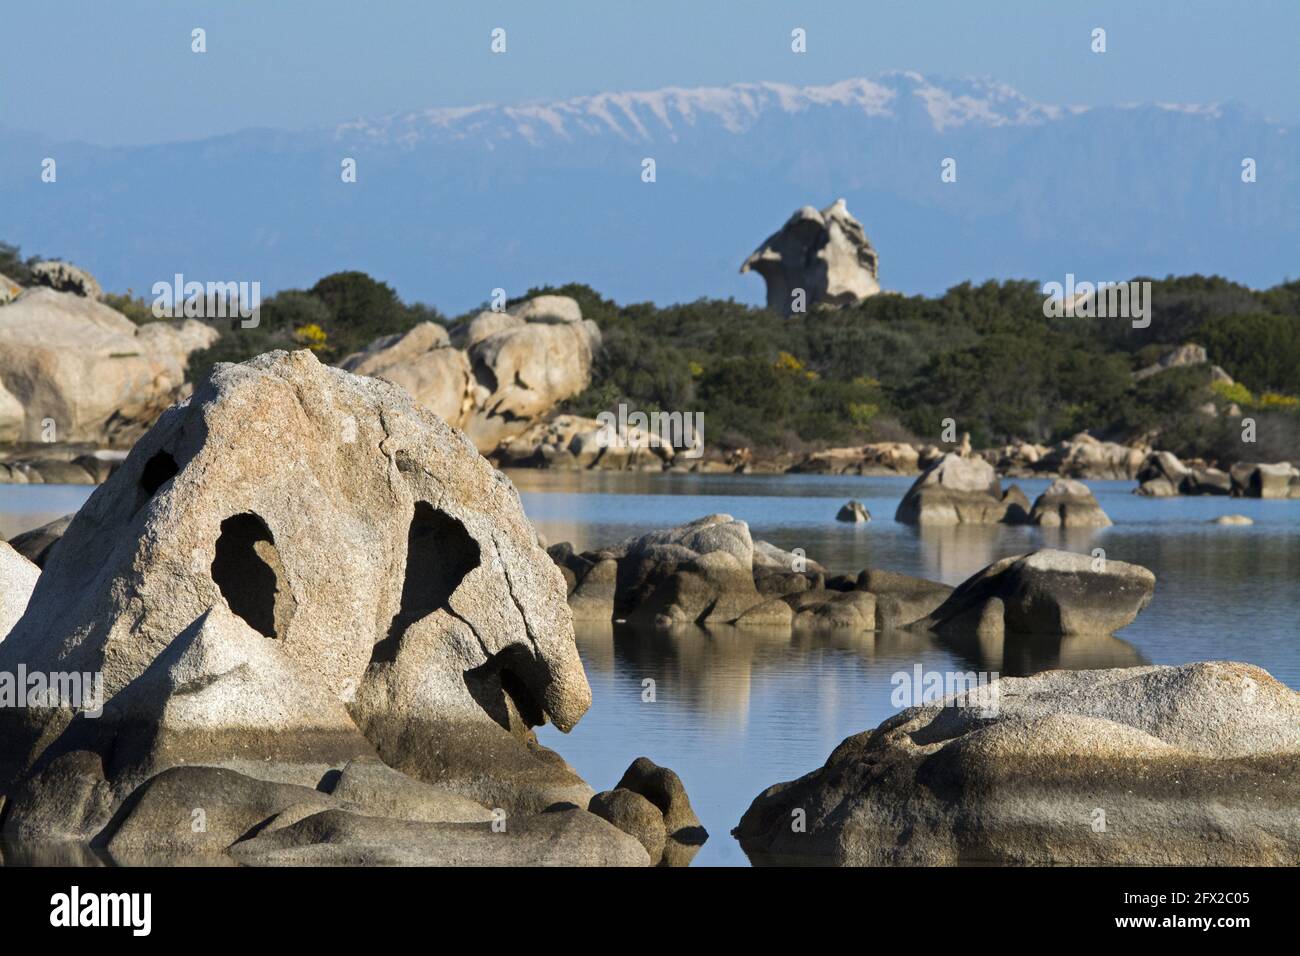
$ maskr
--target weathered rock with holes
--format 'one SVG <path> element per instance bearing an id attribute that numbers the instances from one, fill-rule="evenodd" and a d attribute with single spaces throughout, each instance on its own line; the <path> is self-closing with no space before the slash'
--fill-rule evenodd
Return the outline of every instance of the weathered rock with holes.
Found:
<path id="1" fill-rule="evenodd" d="M 1059 550 L 1046 549 L 998 560 L 959 585 L 936 610 L 909 626 L 946 633 L 997 636 L 1006 633 L 1030 635 L 1109 634 L 1131 623 L 1150 601 L 1154 591 L 1155 574 L 1138 565 Z"/>
<path id="2" fill-rule="evenodd" d="M 1030 678 L 1004 678 L 989 685 L 993 692 L 963 707 L 956 698 L 904 710 L 875 729 L 843 740 L 822 768 L 794 781 L 771 786 L 755 800 L 734 832 L 753 863 L 815 863 L 840 865 L 1065 864 L 1136 865 L 1297 865 L 1300 855 L 1300 696 L 1255 666 L 1213 661 L 1169 667 L 1047 672 Z"/>
<path id="3" fill-rule="evenodd" d="M 512 485 L 484 461 L 465 438 L 393 385 L 322 366 L 309 351 L 268 353 L 241 365 L 219 365 L 188 402 L 169 409 L 79 511 L 49 558 L 23 617 L 0 646 L 0 668 L 102 673 L 105 714 L 93 720 L 73 707 L 0 712 L 0 790 L 11 797 L 5 825 L 18 821 L 26 832 L 84 837 L 103 827 L 141 779 L 191 759 L 266 778 L 315 786 L 320 770 L 377 752 L 386 763 L 414 778 L 518 814 L 565 801 L 584 807 L 593 792 L 558 756 L 538 745 L 530 728 L 547 720 L 568 731 L 587 709 L 591 696 L 575 647 L 562 576 L 540 548 Z"/>
<path id="4" fill-rule="evenodd" d="M 1035 501 L 1029 513 L 1029 523 L 1043 526 L 1068 528 L 1087 527 L 1107 527 L 1112 523 L 1086 485 L 1076 480 L 1063 478 L 1054 480 Z"/>
<path id="5" fill-rule="evenodd" d="M 802 290 L 804 309 L 817 305 L 837 307 L 855 304 L 880 292 L 878 277 L 879 259 L 860 222 L 849 213 L 843 198 L 820 211 L 810 205 L 797 210 L 780 230 L 768 238 L 741 266 L 741 274 L 753 270 L 765 279 L 768 308 L 783 315 L 792 315 L 797 305 L 794 294 Z"/>

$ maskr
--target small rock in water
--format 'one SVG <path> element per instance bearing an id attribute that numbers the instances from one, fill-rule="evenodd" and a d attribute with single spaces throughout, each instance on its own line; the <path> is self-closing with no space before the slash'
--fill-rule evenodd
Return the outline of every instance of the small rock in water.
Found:
<path id="1" fill-rule="evenodd" d="M 1245 515 L 1235 514 L 1230 514 L 1217 517 L 1210 522 L 1219 525 L 1240 526 L 1253 525 L 1253 520 Z"/>
<path id="2" fill-rule="evenodd" d="M 866 507 L 856 500 L 849 500 L 839 511 L 836 516 L 837 521 L 853 523 L 865 523 L 871 521 L 871 516 Z"/>

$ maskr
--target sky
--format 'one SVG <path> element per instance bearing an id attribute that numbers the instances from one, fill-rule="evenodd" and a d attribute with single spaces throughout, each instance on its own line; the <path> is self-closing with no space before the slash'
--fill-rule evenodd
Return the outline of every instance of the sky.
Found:
<path id="1" fill-rule="evenodd" d="M 991 0 L 979 4 L 970 0 L 819 0 L 815 4 L 770 0 L 451 0 L 44 0 L 5 6 L 3 55 L 0 59 L 0 126 L 104 145 L 133 145 L 201 138 L 251 127 L 302 128 L 429 107 L 551 99 L 608 91 L 768 80 L 810 85 L 901 68 L 944 76 L 989 75 L 1044 103 L 1094 105 L 1141 101 L 1192 103 L 1235 101 L 1285 123 L 1300 123 L 1300 0 Z M 1088 46 L 1094 27 L 1106 29 L 1107 54 L 1094 56 Z M 796 26 L 807 31 L 807 53 L 792 54 L 790 34 Z M 206 30 L 207 53 L 191 53 L 192 29 Z M 491 53 L 491 32 L 506 30 L 506 53 Z"/>

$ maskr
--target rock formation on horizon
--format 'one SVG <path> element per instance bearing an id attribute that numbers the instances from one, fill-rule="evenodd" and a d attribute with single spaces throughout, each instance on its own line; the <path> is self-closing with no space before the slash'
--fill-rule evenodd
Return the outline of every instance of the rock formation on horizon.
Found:
<path id="1" fill-rule="evenodd" d="M 852 305 L 880 292 L 878 277 L 878 256 L 863 227 L 847 210 L 842 198 L 820 211 L 809 205 L 797 210 L 779 231 L 770 236 L 741 266 L 741 274 L 753 270 L 764 278 L 767 288 L 767 308 L 786 316 L 796 312 L 796 290 L 803 290 L 805 310 L 818 305 L 833 307 Z"/>

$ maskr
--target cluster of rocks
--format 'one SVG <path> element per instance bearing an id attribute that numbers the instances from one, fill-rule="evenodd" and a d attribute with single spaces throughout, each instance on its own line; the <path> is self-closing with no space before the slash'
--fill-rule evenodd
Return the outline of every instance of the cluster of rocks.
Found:
<path id="1" fill-rule="evenodd" d="M 87 273 L 63 262 L 39 263 L 32 270 L 37 286 L 19 292 L 0 306 L 0 443 L 86 442 L 106 446 L 127 446 L 137 439 L 169 405 L 187 393 L 186 372 L 189 355 L 212 344 L 219 334 L 209 325 L 193 320 L 151 322 L 140 326 L 98 300 L 101 294 L 98 283 Z M 5 468 L 0 480 L 19 480 L 12 468 Z M 43 475 L 47 469 L 37 465 L 22 472 Z M 7 279 L 0 284 L 9 290 L 18 288 Z"/>
<path id="2" fill-rule="evenodd" d="M 871 730 L 844 739 L 821 768 L 793 781 L 773 785 L 757 797 L 733 832 L 756 864 L 911 865 L 1002 864 L 1025 865 L 1298 865 L 1300 856 L 1300 696 L 1259 668 L 1241 663 L 1210 662 L 1182 665 L 1048 672 L 1025 678 L 1001 678 L 973 693 L 965 688 L 940 700 L 922 700 Z"/>
<path id="3" fill-rule="evenodd" d="M 1047 446 L 1022 441 L 979 453 L 1001 474 L 1013 477 L 1032 477 L 1046 475 L 1095 480 L 1132 480 L 1150 453 L 1150 447 L 1141 444 L 1129 445 L 1100 440 L 1083 431 L 1069 439 Z"/>
<path id="4" fill-rule="evenodd" d="M 751 538 L 746 522 L 719 513 L 682 525 L 628 539 L 611 547 L 578 553 L 566 542 L 547 549 L 563 574 L 575 621 L 623 621 L 667 628 L 688 625 L 759 627 L 784 629 L 835 628 L 870 631 L 904 628 L 954 636 L 1109 634 L 1129 624 L 1148 603 L 1154 590 L 1155 576 L 1141 566 L 1049 549 L 997 561 L 957 587 L 874 568 L 854 574 L 832 574 L 812 559 Z"/>
<path id="5" fill-rule="evenodd" d="M 1014 485 L 1004 491 L 993 466 L 983 459 L 950 452 L 940 458 L 926 470 L 906 492 L 897 509 L 894 519 L 902 523 L 920 525 L 993 524 L 1029 524 L 1068 528 L 1109 526 L 1111 522 L 1087 487 L 1076 480 L 1057 478 L 1031 505 L 1022 491 Z"/>
<path id="6" fill-rule="evenodd" d="M 590 691 L 576 649 L 563 577 L 540 547 L 513 486 L 459 433 L 391 384 L 322 366 L 309 351 L 268 353 L 241 365 L 219 365 L 189 400 L 167 410 L 43 552 L 43 569 L 0 544 L 0 674 L 95 675 L 95 693 L 77 694 L 75 682 L 23 705 L 0 707 L 0 786 L 4 837 L 22 844 L 57 840 L 103 848 L 121 862 L 167 854 L 186 861 L 224 854 L 247 863 L 593 864 L 648 865 L 643 812 L 624 813 L 606 797 L 592 813 L 593 791 L 558 754 L 539 744 L 534 728 L 548 722 L 568 732 L 590 705 Z M 615 789 L 639 794 L 657 808 L 666 838 L 698 843 L 679 780 L 639 760 Z M 665 848 L 656 860 L 679 859 Z"/>
<path id="7" fill-rule="evenodd" d="M 584 390 L 589 385 L 593 359 L 600 347 L 600 331 L 594 322 L 583 319 L 578 302 L 566 296 L 543 295 L 517 304 L 505 311 L 485 311 L 449 331 L 428 321 L 407 332 L 378 339 L 361 352 L 346 357 L 341 364 L 343 369 L 384 379 L 405 388 L 418 403 L 466 433 L 481 453 L 487 454 L 524 433 L 548 415 L 558 403 Z"/>
<path id="8" fill-rule="evenodd" d="M 849 213 L 844 199 L 839 199 L 821 211 L 809 205 L 797 210 L 784 225 L 753 252 L 741 266 L 740 273 L 755 271 L 765 280 L 767 308 L 786 316 L 818 306 L 839 307 L 856 304 L 882 291 L 878 279 L 879 259 L 860 222 Z"/>
<path id="9" fill-rule="evenodd" d="M 1149 456 L 1136 476 L 1140 483 L 1135 493 L 1143 496 L 1164 497 L 1183 495 L 1217 495 L 1273 499 L 1300 498 L 1300 470 L 1288 462 L 1271 463 L 1236 463 L 1226 471 L 1197 463 L 1185 463 L 1169 452 L 1156 452 Z"/>
<path id="10" fill-rule="evenodd" d="M 543 419 L 497 447 L 490 457 L 500 467 L 526 467 L 571 470 L 661 471 L 672 466 L 678 455 L 671 443 L 652 432 L 629 427 L 625 434 L 615 436 L 610 427 L 595 419 L 563 414 Z"/>

